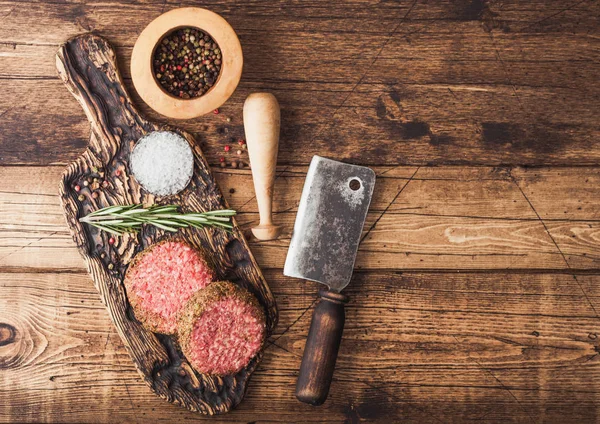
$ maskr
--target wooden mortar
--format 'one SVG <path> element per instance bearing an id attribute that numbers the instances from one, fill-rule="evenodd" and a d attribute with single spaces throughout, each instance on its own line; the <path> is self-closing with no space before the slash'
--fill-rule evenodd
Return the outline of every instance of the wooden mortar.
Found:
<path id="1" fill-rule="evenodd" d="M 141 98 L 155 111 L 170 118 L 183 119 L 195 118 L 210 112 L 222 105 L 234 92 L 240 80 L 243 66 L 243 57 L 240 42 L 233 28 L 219 15 L 206 9 L 190 7 L 171 10 L 161 15 L 150 23 L 141 33 L 134 46 L 131 62 L 131 74 L 134 85 Z M 153 70 L 152 63 L 155 48 L 162 38 L 173 31 L 184 27 L 192 27 L 197 28 L 209 34 L 218 45 L 221 51 L 222 59 L 221 69 L 218 79 L 208 92 L 199 97 L 188 99 L 182 99 L 167 93 L 156 80 Z"/>

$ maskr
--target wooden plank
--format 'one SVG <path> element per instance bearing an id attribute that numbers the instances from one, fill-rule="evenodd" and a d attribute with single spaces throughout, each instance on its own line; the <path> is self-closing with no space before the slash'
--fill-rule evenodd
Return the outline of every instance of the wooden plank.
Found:
<path id="1" fill-rule="evenodd" d="M 434 167 L 430 168 L 375 167 L 379 177 L 357 260 L 358 269 L 555 269 L 598 269 L 598 219 L 594 199 L 598 198 L 598 168 L 546 168 L 532 172 L 520 169 Z M 83 265 L 67 232 L 57 198 L 55 185 L 62 172 L 62 167 L 0 167 L 0 236 L 4 241 L 0 245 L 0 268 L 52 269 L 81 270 Z M 251 248 L 263 268 L 282 268 L 285 258 L 306 171 L 305 167 L 281 167 L 275 188 L 275 203 L 276 221 L 284 227 L 283 238 L 270 242 L 250 241 Z M 231 206 L 240 211 L 239 222 L 243 229 L 250 229 L 258 220 L 249 170 L 224 171 L 214 169 L 217 180 Z M 540 207 L 542 223 L 536 213 L 538 203 Z"/>
<path id="2" fill-rule="evenodd" d="M 424 32 L 432 23 L 443 22 L 466 25 L 472 30 L 517 33 L 585 33 L 598 30 L 593 12 L 597 11 L 597 5 L 592 2 L 585 2 L 565 8 L 564 2 L 557 0 L 518 1 L 500 6 L 483 2 L 460 1 L 456 2 L 438 1 L 412 6 L 410 2 L 373 4 L 367 0 L 358 0 L 345 1 L 343 5 L 332 5 L 314 1 L 293 4 L 283 1 L 260 1 L 252 2 L 220 0 L 211 2 L 210 9 L 223 14 L 242 35 L 247 33 L 274 32 L 278 35 L 321 32 L 336 33 L 349 33 L 356 32 L 388 36 L 396 24 L 402 24 L 397 31 L 410 33 L 419 30 L 416 34 Z M 129 2 L 111 0 L 99 4 L 70 0 L 62 3 L 60 8 L 55 8 L 53 1 L 28 1 L 28 10 L 18 9 L 19 1 L 3 1 L 1 5 L 3 14 L 10 14 L 2 33 L 2 41 L 7 41 L 44 44 L 60 44 L 67 38 L 92 29 L 118 41 L 119 45 L 131 45 L 146 24 L 164 11 L 177 7 L 198 5 L 193 1 L 158 0 Z M 486 28 L 485 24 L 493 24 L 492 19 L 498 24 L 506 23 L 509 28 Z M 33 31 L 26 31 L 20 23 L 27 23 Z M 451 24 L 445 29 L 451 33 Z M 417 28 L 408 28 L 412 23 Z"/>
<path id="3" fill-rule="evenodd" d="M 318 285 L 281 276 L 281 270 L 271 270 L 266 275 L 280 306 L 280 323 L 270 341 L 263 362 L 250 382 L 249 393 L 238 409 L 222 417 L 210 418 L 219 422 L 273 421 L 278 422 L 339 422 L 356 416 L 380 422 L 403 418 L 410 422 L 441 421 L 450 413 L 458 420 L 487 418 L 493 421 L 529 421 L 530 416 L 551 422 L 570 410 L 572 422 L 592 421 L 597 411 L 600 365 L 597 352 L 598 320 L 588 301 L 600 306 L 600 275 L 577 275 L 588 298 L 568 274 L 478 273 L 357 273 L 347 292 L 350 297 L 346 329 L 330 398 L 322 408 L 311 408 L 294 400 L 293 387 Z M 197 418 L 194 414 L 160 400 L 143 384 L 129 359 L 87 274 L 42 274 L 0 273 L 0 327 L 14 329 L 14 339 L 3 339 L 0 354 L 3 377 L 0 384 L 0 421 L 52 420 L 64 422 L 97 421 L 170 421 Z"/>
<path id="4" fill-rule="evenodd" d="M 283 6 L 278 2 L 213 2 L 210 7 L 226 16 L 240 34 L 247 62 L 239 90 L 223 109 L 223 114 L 178 124 L 202 137 L 210 164 L 217 165 L 224 144 L 243 136 L 241 104 L 250 91 L 273 90 L 282 105 L 283 126 L 280 164 L 307 164 L 316 153 L 366 164 L 474 164 L 483 165 L 598 164 L 600 153 L 594 147 L 600 131 L 597 116 L 599 67 L 598 28 L 594 18 L 600 6 L 590 1 L 564 8 L 563 2 L 521 2 L 499 5 L 482 2 L 437 2 L 421 5 L 352 1 L 341 7 L 316 3 Z M 82 113 L 55 77 L 53 56 L 57 44 L 74 35 L 93 29 L 117 44 L 122 71 L 128 77 L 128 60 L 134 40 L 147 22 L 175 5 L 152 1 L 126 5 L 113 1 L 94 5 L 71 1 L 58 8 L 47 2 L 34 2 L 24 9 L 15 1 L 0 2 L 0 14 L 7 17 L 0 32 L 0 90 L 6 94 L 0 99 L 0 164 L 66 164 L 79 154 L 87 142 L 88 133 Z M 143 105 L 134 94 L 134 99 L 151 119 L 163 119 Z M 225 116 L 234 118 L 226 124 Z"/>
<path id="5" fill-rule="evenodd" d="M 585 215 L 590 219 L 595 220 L 599 218 L 598 201 L 598 194 L 595 189 L 600 185 L 600 170 L 590 168 L 584 172 L 579 172 L 573 168 L 540 168 L 542 169 L 515 168 L 511 173 L 531 203 L 535 205 L 536 212 L 544 219 L 571 219 Z"/>

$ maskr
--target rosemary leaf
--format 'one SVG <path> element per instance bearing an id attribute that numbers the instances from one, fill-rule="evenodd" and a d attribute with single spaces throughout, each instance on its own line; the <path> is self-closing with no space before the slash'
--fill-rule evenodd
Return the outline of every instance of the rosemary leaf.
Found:
<path id="1" fill-rule="evenodd" d="M 136 214 L 144 213 L 148 211 L 148 209 L 131 209 L 121 213 L 121 215 L 125 215 L 130 216 Z"/>
<path id="2" fill-rule="evenodd" d="M 212 221 L 213 221 L 229 222 L 230 220 L 230 218 L 228 217 L 221 217 L 215 216 L 211 216 L 208 218 Z"/>
<path id="3" fill-rule="evenodd" d="M 177 211 L 177 206 L 173 205 L 169 205 L 165 206 L 151 207 L 152 212 L 158 213 L 169 212 Z"/>
<path id="4" fill-rule="evenodd" d="M 205 225 L 191 222 L 190 221 L 189 225 L 194 228 L 199 229 L 203 229 Z"/>
<path id="5" fill-rule="evenodd" d="M 122 210 L 123 206 L 111 206 L 113 207 L 108 207 L 91 213 L 87 216 L 101 216 L 111 214 L 120 210 Z"/>
<path id="6" fill-rule="evenodd" d="M 159 223 L 165 225 L 177 227 L 183 227 L 183 228 L 187 227 L 187 224 L 185 223 L 178 222 L 173 220 L 157 219 L 154 220 L 150 222 L 153 223 Z"/>
<path id="7" fill-rule="evenodd" d="M 162 224 L 158 222 L 153 222 L 152 226 L 153 225 L 161 229 L 172 232 L 176 232 L 178 230 L 175 228 L 173 228 Z"/>
<path id="8" fill-rule="evenodd" d="M 117 236 L 121 234 L 122 233 L 118 232 L 110 227 L 96 224 L 94 226 L 102 230 L 111 233 L 109 234 L 117 235 Z"/>
<path id="9" fill-rule="evenodd" d="M 211 225 L 218 226 L 230 229 L 234 228 L 233 227 L 232 225 L 228 223 L 216 222 L 212 222 Z"/>
<path id="10" fill-rule="evenodd" d="M 99 221 L 97 222 L 102 222 L 102 224 L 111 226 L 121 224 L 125 222 L 123 219 L 113 219 L 109 220 L 105 220 Z M 89 223 L 96 222 L 96 220 L 93 220 L 89 221 L 85 221 Z"/>
<path id="11" fill-rule="evenodd" d="M 227 216 L 231 216 L 236 215 L 236 211 L 234 210 L 229 209 L 225 210 L 222 210 L 210 211 L 202 213 L 204 215 L 210 216 L 212 215 Z"/>
<path id="12" fill-rule="evenodd" d="M 204 223 L 209 222 L 209 219 L 205 217 L 199 216 L 181 216 L 180 219 L 185 221 L 188 222 L 202 222 Z"/>

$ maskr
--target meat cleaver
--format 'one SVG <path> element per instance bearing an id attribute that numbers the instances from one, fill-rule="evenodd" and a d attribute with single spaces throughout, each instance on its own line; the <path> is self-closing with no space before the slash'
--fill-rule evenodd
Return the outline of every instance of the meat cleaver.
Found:
<path id="1" fill-rule="evenodd" d="M 301 197 L 290 245 L 284 268 L 284 275 L 319 282 L 329 287 L 319 291 L 320 298 L 315 308 L 304 352 L 296 388 L 296 396 L 300 401 L 314 405 L 320 405 L 326 400 L 331 382 L 345 321 L 344 305 L 348 300 L 346 296 L 340 293 L 350 282 L 360 239 L 375 183 L 375 173 L 370 168 L 347 164 L 314 155 L 310 165 Z"/>

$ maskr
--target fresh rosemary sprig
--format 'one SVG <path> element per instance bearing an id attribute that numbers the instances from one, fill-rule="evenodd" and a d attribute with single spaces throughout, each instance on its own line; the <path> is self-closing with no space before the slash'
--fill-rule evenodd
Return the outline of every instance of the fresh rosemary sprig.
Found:
<path id="1" fill-rule="evenodd" d="M 127 232 L 134 233 L 140 230 L 143 224 L 149 224 L 169 232 L 175 232 L 180 228 L 194 227 L 199 229 L 208 226 L 220 227 L 228 230 L 232 230 L 231 217 L 237 213 L 233 210 L 219 210 L 200 213 L 180 213 L 176 205 L 156 205 L 144 208 L 142 204 L 121 206 L 111 206 L 97 210 L 80 219 L 80 221 L 115 235 L 120 235 Z"/>

